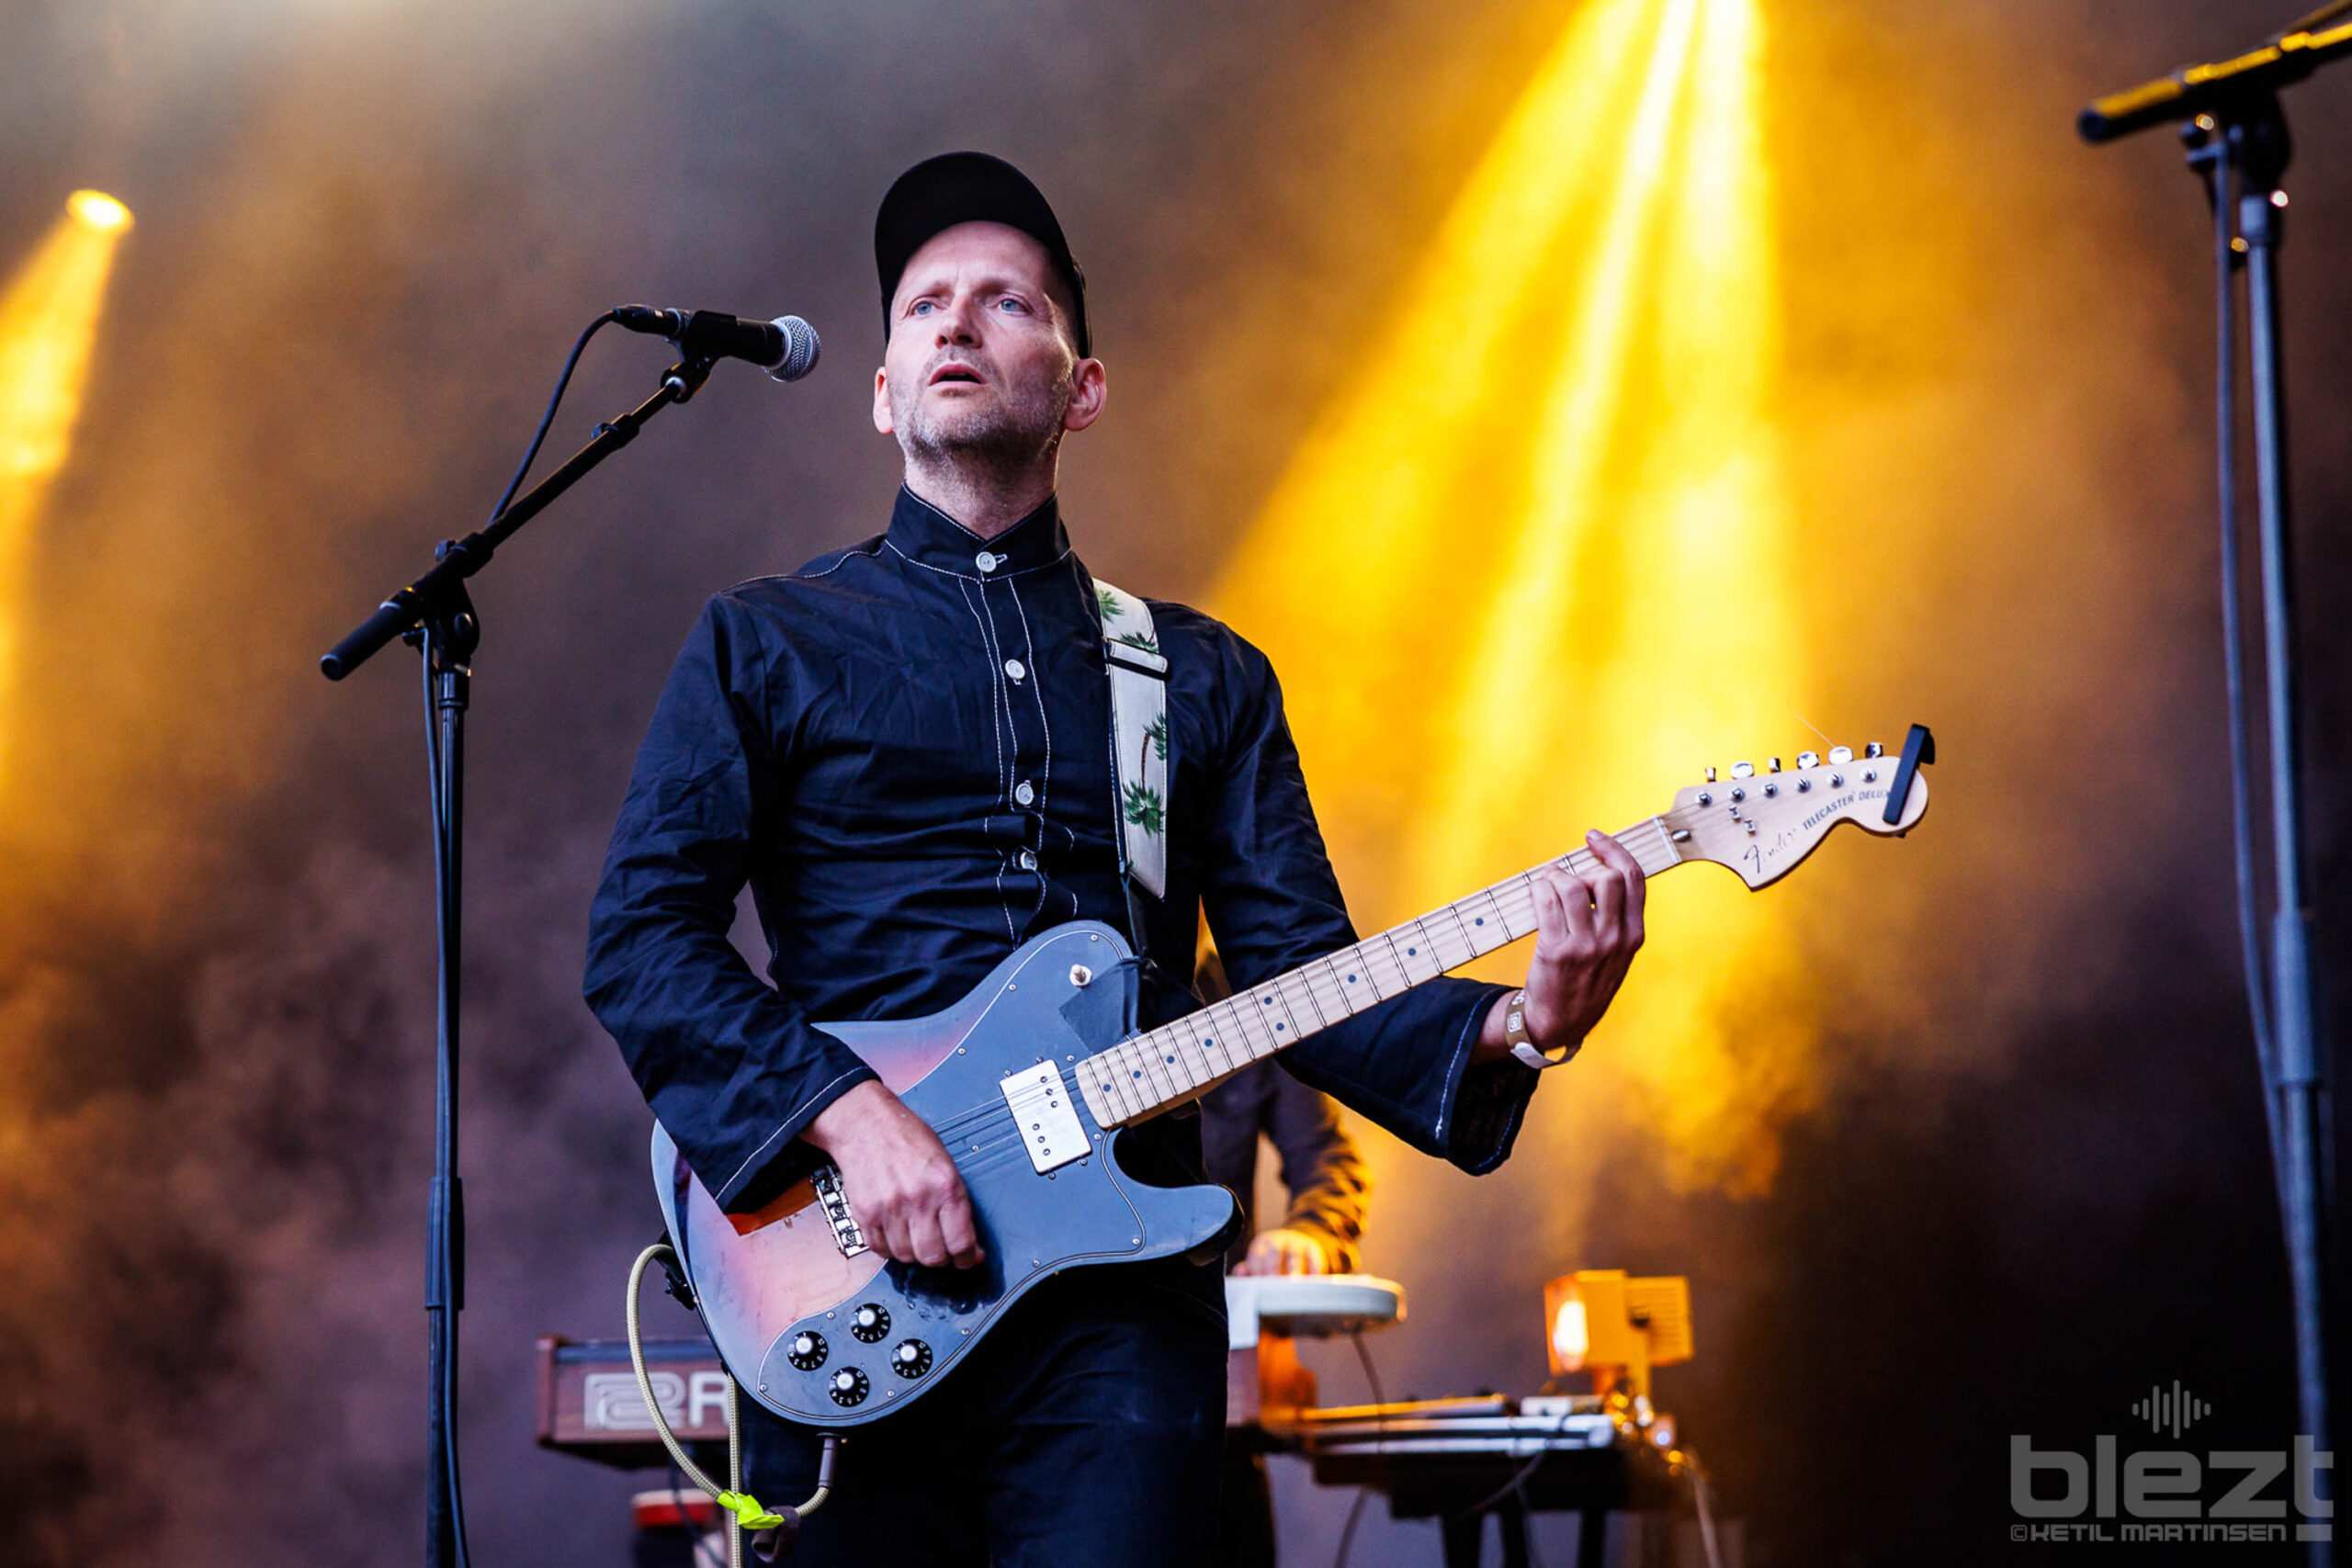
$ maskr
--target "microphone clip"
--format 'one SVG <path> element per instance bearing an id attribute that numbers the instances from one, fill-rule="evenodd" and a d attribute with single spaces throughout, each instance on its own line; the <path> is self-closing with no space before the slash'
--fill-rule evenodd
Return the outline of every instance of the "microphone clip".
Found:
<path id="1" fill-rule="evenodd" d="M 728 357 L 738 326 L 735 317 L 720 312 L 625 305 L 615 311 L 616 323 L 629 329 L 662 335 L 678 350 L 681 361 L 664 372 L 662 384 L 673 390 L 674 402 L 685 403 L 701 389 L 720 359 Z"/>

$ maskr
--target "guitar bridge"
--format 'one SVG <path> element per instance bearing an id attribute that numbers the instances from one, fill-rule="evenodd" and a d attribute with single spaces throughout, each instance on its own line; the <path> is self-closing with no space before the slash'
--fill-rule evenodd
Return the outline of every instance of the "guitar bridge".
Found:
<path id="1" fill-rule="evenodd" d="M 809 1178 L 811 1186 L 822 1208 L 837 1246 L 845 1258 L 854 1257 L 868 1250 L 842 1189 L 838 1168 L 830 1164 L 817 1166 Z"/>

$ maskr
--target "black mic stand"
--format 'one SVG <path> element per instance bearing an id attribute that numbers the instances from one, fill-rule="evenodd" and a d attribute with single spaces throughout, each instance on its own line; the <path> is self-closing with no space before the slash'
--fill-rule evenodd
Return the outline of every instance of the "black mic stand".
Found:
<path id="1" fill-rule="evenodd" d="M 2288 202 L 2280 185 L 2293 148 L 2277 93 L 2265 90 L 2217 107 L 2188 129 L 2212 152 L 2217 256 L 2243 254 L 2246 279 L 2247 366 L 2252 404 L 2276 908 L 2272 919 L 2270 964 L 2274 1145 L 2290 1275 L 2300 1430 L 2315 1452 L 2332 1451 L 2332 1383 L 2335 1355 L 2332 1159 L 2324 1145 L 2331 1123 L 2330 1086 L 2320 1055 L 2300 772 L 2300 718 L 2278 265 Z M 2313 1568 L 2333 1563 L 2332 1543 L 2324 1538 L 2308 1543 Z M 2222 377 L 2233 371 L 2233 345 L 2225 339 L 2218 346 Z M 2236 175 L 2235 225 L 2242 253 L 2230 234 L 2232 170 Z"/>
<path id="2" fill-rule="evenodd" d="M 397 637 L 421 649 L 424 660 L 436 902 L 437 999 L 435 1108 L 435 1170 L 429 1196 L 425 1302 L 428 1319 L 426 1542 L 428 1568 L 460 1568 L 467 1561 L 456 1434 L 458 1321 L 464 1297 L 464 1227 L 462 1189 L 458 1174 L 458 1091 L 461 961 L 461 837 L 464 788 L 464 722 L 481 627 L 465 581 L 488 565 L 496 548 L 591 469 L 634 439 L 644 423 L 665 406 L 688 400 L 708 378 L 717 357 L 690 355 L 664 372 L 660 390 L 617 419 L 598 426 L 592 440 L 543 481 L 503 509 L 482 530 L 436 548 L 436 566 L 390 598 L 320 661 L 323 674 L 338 682 Z"/>
<path id="3" fill-rule="evenodd" d="M 2330 1453 L 2335 1292 L 2331 1093 L 2319 1040 L 2299 764 L 2300 727 L 2278 267 L 2287 201 L 2280 185 L 2293 149 L 2277 90 L 2352 51 L 2352 25 L 2314 31 L 2352 8 L 2335 2 L 2252 52 L 2211 65 L 2191 67 L 2092 105 L 2077 121 L 2085 139 L 2098 143 L 2168 119 L 2181 119 L 2190 165 L 2206 182 L 2213 210 L 2220 323 L 2217 378 L 2222 553 L 2240 906 L 2250 997 L 2290 1276 L 2299 1425 L 2295 1488 L 2301 1502 L 2308 1455 Z M 2267 1006 L 2254 897 L 2248 768 L 2237 621 L 2233 274 L 2241 265 L 2246 276 L 2248 382 L 2252 396 L 2276 908 L 2271 924 Z M 2322 1522 L 2303 1539 L 2313 1568 L 2333 1564 L 2330 1526 Z"/>

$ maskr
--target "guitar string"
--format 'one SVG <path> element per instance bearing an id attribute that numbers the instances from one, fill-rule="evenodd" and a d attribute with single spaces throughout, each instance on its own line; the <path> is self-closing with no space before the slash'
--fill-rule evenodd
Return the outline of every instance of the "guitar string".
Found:
<path id="1" fill-rule="evenodd" d="M 1102 1084 L 1110 1109 L 1136 1106 L 1105 1132 L 1145 1120 L 1212 1089 L 1216 1083 L 1275 1053 L 1486 954 L 1535 933 L 1534 880 L 1554 865 L 1580 872 L 1600 862 L 1589 848 L 1579 847 L 1554 861 L 1499 881 L 1337 952 L 1314 959 L 1192 1014 L 1144 1032 L 1071 1064 L 1062 1089 L 1066 1099 L 1085 1098 L 1080 1073 L 1102 1071 L 1105 1057 L 1142 1063 L 1130 1070 L 1130 1086 L 1150 1073 L 1154 1099 L 1147 1100 L 1111 1078 Z M 1028 1156 L 1017 1115 L 1009 1102 L 998 1100 L 967 1107 L 933 1126 L 937 1134 L 969 1145 L 957 1168 L 977 1175 L 1012 1165 L 1014 1148 Z M 1652 876 L 1684 863 L 1668 814 L 1652 818 L 1614 835 L 1641 859 L 1644 848 L 1663 859 L 1644 870 Z M 1254 1014 L 1243 1004 L 1253 998 L 1265 1007 L 1279 1003 L 1293 1036 L 1285 1042 L 1241 1022 Z M 1502 931 L 1501 940 L 1483 947 L 1463 917 L 1468 913 L 1478 929 L 1487 923 L 1470 907 L 1482 898 Z M 1348 964 L 1369 979 L 1373 999 L 1359 1006 L 1334 976 Z M 1462 955 L 1449 962 L 1429 926 L 1442 916 L 1451 917 Z M 1311 972 L 1319 964 L 1340 1010 L 1336 1019 L 1325 1011 Z M 1295 982 L 1316 1018 L 1312 1025 L 1302 1027 L 1288 985 Z M 1396 987 L 1382 995 L 1377 944 L 1384 945 Z M 1241 1061 L 1235 1061 L 1236 1046 L 1216 1044 L 1219 1037 L 1229 1041 L 1239 1028 Z M 1396 946 L 1399 933 L 1417 939 L 1400 956 Z M 1422 944 L 1431 949 L 1428 961 L 1408 965 Z M 1012 1121 L 1009 1136 L 1003 1127 L 986 1128 L 996 1118 Z M 1177 1051 L 1196 1056 L 1199 1066 L 1179 1060 Z M 1069 1093 L 1071 1081 L 1080 1081 L 1080 1094 Z M 1646 833 L 1650 841 L 1635 844 L 1634 835 Z M 1209 1016 L 1222 1010 L 1225 1022 Z"/>
<path id="2" fill-rule="evenodd" d="M 1418 946 L 1425 942 L 1431 950 L 1430 962 L 1444 964 L 1427 978 L 1434 978 L 1463 963 L 1532 934 L 1534 924 L 1533 880 L 1540 872 L 1532 870 L 1470 894 L 1456 902 L 1404 923 L 1420 933 L 1409 955 L 1418 957 Z M 966 1145 L 958 1157 L 955 1149 L 949 1151 L 960 1172 L 975 1177 L 1006 1168 L 1017 1168 L 1017 1159 L 1028 1159 L 1023 1132 L 1010 1104 L 1000 1101 L 976 1105 L 936 1125 L 944 1145 L 951 1141 L 947 1134 L 954 1132 L 953 1142 Z M 1297 1024 L 1296 1014 L 1287 997 L 1275 990 L 1283 981 L 1296 979 L 1306 987 L 1307 1005 L 1314 1010 L 1317 1020 L 1313 1028 L 1302 1028 L 1292 1041 L 1268 1050 L 1279 1049 L 1389 998 L 1379 995 L 1363 1009 L 1349 1004 L 1345 992 L 1333 987 L 1346 1010 L 1336 1021 L 1326 1015 L 1314 995 L 1312 979 L 1306 974 L 1317 962 L 1335 974 L 1341 958 L 1368 951 L 1374 942 L 1387 940 L 1392 964 L 1402 986 L 1392 997 L 1426 981 L 1414 979 L 1412 968 L 1395 952 L 1394 936 L 1402 925 L 1359 942 L 1355 947 L 1316 959 L 1216 1005 L 1226 1009 L 1235 1020 L 1249 1016 L 1248 1010 L 1234 1004 L 1272 989 L 1295 1028 Z M 1501 942 L 1482 950 L 1472 932 L 1485 921 L 1474 914 L 1475 927 L 1462 923 L 1466 905 L 1484 897 L 1505 933 Z M 1212 1010 L 1206 1010 L 1134 1037 L 1073 1066 L 1078 1067 L 1125 1046 L 1143 1047 L 1148 1041 L 1167 1066 L 1170 1061 L 1164 1049 L 1170 1041 L 1153 1042 L 1153 1037 L 1199 1020 Z M 1446 964 L 1439 942 L 1427 935 L 1427 926 L 1441 914 L 1453 917 L 1455 941 L 1465 950 L 1464 958 Z M 1620 841 L 1646 828 L 1660 840 L 1659 848 L 1670 848 L 1671 841 L 1655 821 L 1624 831 Z M 1215 1036 L 1199 1036 L 1193 1040 L 1173 1042 L 1179 1047 L 1193 1045 L 1204 1059 L 1216 1047 L 1204 1043 Z M 1573 864 L 1577 855 L 1597 861 L 1588 851 L 1577 851 L 1564 858 Z M 1369 962 L 1357 964 L 1358 972 L 1374 973 Z M 1667 869 L 1679 861 L 1668 861 L 1657 869 Z M 1215 1076 L 1223 1077 L 1238 1067 L 1217 1072 Z M 978 1138 L 971 1134 L 978 1129 L 986 1129 Z M 998 1122 L 992 1129 L 986 1125 L 992 1120 Z M 1008 1129 L 1002 1123 L 1007 1120 L 1013 1124 Z M 1229 1035 L 1229 1032 L 1219 1027 L 1218 1032 Z M 1155 1073 L 1155 1079 L 1168 1076 Z"/>
<path id="3" fill-rule="evenodd" d="M 1463 964 L 1534 933 L 1532 881 L 1543 871 L 1564 863 L 1572 870 L 1600 863 L 1589 848 L 1579 847 L 1541 867 L 1532 868 L 1467 895 L 1458 900 L 1367 938 L 1349 948 L 1315 959 L 1197 1012 L 1142 1032 L 1069 1065 L 1065 1082 L 1077 1078 L 1082 1069 L 1102 1070 L 1095 1065 L 1121 1052 L 1137 1048 L 1149 1050 L 1159 1061 L 1143 1061 L 1141 1068 L 1129 1068 L 1130 1073 L 1152 1072 L 1155 1087 L 1153 1099 L 1141 1101 L 1135 1110 L 1103 1130 L 1110 1131 L 1155 1115 L 1206 1091 L 1215 1082 L 1329 1026 L 1328 1021 L 1280 1043 L 1261 1034 L 1266 1049 L 1255 1050 L 1249 1027 L 1240 1028 L 1248 1060 L 1230 1068 L 1215 1068 L 1207 1077 L 1197 1077 L 1172 1091 L 1163 1092 L 1157 1089 L 1157 1080 L 1176 1078 L 1157 1069 L 1174 1064 L 1183 1072 L 1182 1063 L 1169 1064 L 1170 1048 L 1194 1050 L 1204 1055 L 1219 1047 L 1202 1044 L 1203 1038 L 1230 1037 L 1231 1032 L 1218 1025 L 1216 1035 L 1204 1037 L 1185 1027 L 1221 1008 L 1236 1021 L 1250 1015 L 1238 1003 L 1266 995 L 1281 996 L 1277 988 L 1283 981 L 1296 978 L 1308 987 L 1309 1002 L 1313 1001 L 1312 982 L 1304 978 L 1306 971 L 1321 963 L 1329 967 L 1351 955 L 1363 954 L 1356 966 L 1359 972 L 1376 977 L 1381 970 L 1370 958 L 1374 943 L 1388 942 L 1390 964 L 1401 985 L 1361 1007 L 1351 1006 L 1338 1021 L 1341 1021 Z M 1459 908 L 1480 897 L 1489 900 L 1505 932 L 1503 940 L 1483 950 L 1471 942 L 1463 956 L 1418 978 L 1395 947 L 1393 938 L 1408 926 L 1421 932 L 1418 944 L 1430 947 L 1431 963 L 1442 959 L 1438 942 L 1427 936 L 1426 924 L 1442 914 L 1454 914 L 1459 925 Z M 1672 831 L 1657 817 L 1632 826 L 1614 836 L 1622 842 L 1645 832 L 1651 840 L 1640 846 L 1667 856 L 1649 876 L 1682 863 L 1672 840 Z M 1011 1115 L 1010 1106 L 1001 1100 L 967 1107 L 933 1126 L 942 1134 L 953 1129 L 961 1135 L 978 1120 L 1001 1112 Z M 1137 1100 L 1132 1093 L 1121 1097 L 1115 1077 L 1103 1086 L 1112 1109 L 1119 1110 L 1119 1100 Z M 1179 1032 L 1193 1032 L 1194 1038 L 1175 1039 Z M 1068 1098 L 1085 1098 L 1082 1091 Z M 1292 1010 L 1284 998 L 1283 1011 Z"/>
<path id="4" fill-rule="evenodd" d="M 1379 991 L 1376 942 L 1386 942 L 1389 964 L 1400 983 L 1389 995 L 1398 994 L 1533 931 L 1532 883 L 1541 867 L 1498 883 L 1333 954 L 1329 954 L 1250 988 L 1224 1003 L 1232 1021 L 1250 1015 L 1237 1004 L 1253 998 L 1269 1006 L 1278 999 L 1295 1032 L 1292 1041 L 1273 1040 L 1261 1027 L 1252 1042 L 1250 1028 L 1243 1027 L 1244 1049 L 1254 1062 L 1334 1021 L 1324 1018 L 1311 1028 L 1300 1028 L 1286 985 L 1295 981 L 1320 1015 L 1311 970 L 1319 963 L 1331 975 L 1344 957 L 1363 956 L 1356 967 L 1374 977 L 1374 991 Z M 1204 1010 L 1091 1056 L 1081 1066 L 1101 1063 L 1102 1058 L 1133 1046 L 1152 1049 L 1162 1060 L 1144 1065 L 1154 1079 L 1155 1096 L 1142 1100 L 1132 1089 L 1136 1074 L 1129 1068 L 1129 1082 L 1123 1093 L 1115 1077 L 1102 1086 L 1115 1110 L 1140 1100 L 1121 1121 L 1121 1125 L 1192 1098 L 1238 1067 L 1220 1067 L 1211 1054 L 1218 1049 L 1198 1025 L 1212 1010 Z M 1673 847 L 1672 829 L 1655 818 L 1624 829 L 1616 837 L 1638 852 L 1646 849 L 1659 861 L 1650 875 L 1681 863 L 1682 856 Z M 1167 1055 L 1170 1045 L 1204 1057 L 1212 1071 L 1170 1093 L 1158 1091 L 1157 1080 L 1170 1077 L 1161 1067 L 1175 1065 Z M 1482 948 L 1461 921 L 1470 912 L 1478 926 L 1485 923 L 1468 907 L 1484 897 L 1504 930 L 1504 940 Z M 1439 941 L 1429 934 L 1430 924 L 1442 915 L 1453 916 L 1464 951 L 1461 957 L 1447 962 Z M 1598 856 L 1580 847 L 1560 859 L 1576 870 L 1598 863 Z M 1396 952 L 1395 936 L 1408 930 L 1418 934 L 1416 946 L 1401 955 Z M 1407 964 L 1422 943 L 1430 947 L 1434 965 Z M 1332 989 L 1346 1008 L 1342 1019 L 1365 1009 L 1350 1004 L 1344 989 L 1332 982 Z M 1229 1038 L 1231 1030 L 1211 1023 Z M 1378 995 L 1365 1008 L 1388 998 Z"/>
<path id="5" fill-rule="evenodd" d="M 1253 987 L 1221 1004 L 1228 1022 L 1240 1027 L 1248 1061 L 1255 1061 L 1293 1042 L 1274 1040 L 1261 1024 L 1254 1030 L 1238 1022 L 1252 1012 L 1239 1004 L 1253 998 L 1267 1006 L 1278 998 L 1294 1027 L 1297 1020 L 1284 984 L 1296 980 L 1315 1006 L 1314 966 L 1321 963 L 1331 988 L 1351 1016 L 1363 1009 L 1350 1005 L 1344 989 L 1332 978 L 1343 958 L 1357 958 L 1356 968 L 1370 976 L 1374 996 L 1369 1007 L 1527 934 L 1533 931 L 1532 881 L 1536 873 L 1532 871 L 1476 891 L 1450 905 Z M 1102 1086 L 1114 1110 L 1126 1110 L 1122 1123 L 1190 1098 L 1236 1069 L 1217 1064 L 1212 1027 L 1230 1041 L 1233 1031 L 1204 1010 L 1092 1055 L 1084 1065 L 1100 1071 L 1104 1056 L 1115 1057 L 1110 1067 L 1114 1073 L 1137 1055 L 1136 1047 L 1154 1050 L 1162 1061 L 1146 1064 L 1155 1081 L 1155 1094 L 1148 1100 L 1133 1092 L 1136 1071 L 1128 1067 L 1130 1085 L 1122 1094 L 1114 1078 Z M 1504 929 L 1503 940 L 1483 950 L 1459 923 L 1467 906 L 1483 897 Z M 1636 840 L 1635 848 L 1650 850 L 1661 871 L 1680 861 L 1672 848 L 1671 831 L 1654 818 L 1619 834 L 1622 842 L 1646 832 L 1647 841 Z M 1167 1065 L 1170 1044 L 1204 1061 L 1211 1071 L 1204 1077 L 1191 1069 L 1192 1082 L 1171 1094 L 1159 1091 L 1156 1080 L 1170 1076 L 1157 1069 Z M 1461 957 L 1447 961 L 1438 942 L 1428 935 L 1429 924 L 1441 914 L 1452 915 L 1464 939 Z M 1382 995 L 1379 942 L 1387 946 L 1387 968 L 1394 971 L 1394 987 Z M 1597 861 L 1589 850 L 1579 849 L 1562 858 L 1574 867 Z M 1400 954 L 1396 950 L 1395 936 L 1408 930 L 1417 934 L 1414 947 Z M 1431 948 L 1431 964 L 1407 964 L 1423 943 Z M 1295 1039 L 1318 1030 L 1300 1030 Z M 1221 1052 L 1230 1061 L 1230 1048 Z"/>
<path id="6" fill-rule="evenodd" d="M 1313 1034 L 1423 982 L 1395 951 L 1393 938 L 1403 925 L 1300 966 L 1217 1004 L 1237 1021 L 1250 1014 L 1236 1003 L 1266 991 L 1282 1003 L 1283 1010 L 1297 1032 L 1292 1041 L 1276 1045 L 1268 1039 L 1268 1054 Z M 1403 924 L 1422 933 L 1419 940 L 1431 948 L 1430 962 L 1444 965 L 1425 978 L 1435 978 L 1460 964 L 1523 938 L 1533 931 L 1533 879 L 1540 873 L 1532 870 L 1466 895 L 1461 899 Z M 966 1145 L 957 1164 L 959 1170 L 980 1172 L 1012 1163 L 1008 1151 L 1018 1148 L 1026 1158 L 1026 1149 L 1018 1120 L 1009 1104 L 998 1100 L 972 1106 L 934 1125 L 944 1143 Z M 1343 958 L 1367 952 L 1375 941 L 1388 941 L 1390 961 L 1401 987 L 1358 1008 L 1335 983 L 1332 988 L 1344 1010 L 1336 1021 L 1327 1015 L 1315 996 L 1312 978 L 1307 972 L 1320 963 L 1329 975 L 1337 972 Z M 1207 1009 L 1140 1034 L 1072 1066 L 1077 1068 L 1125 1046 L 1142 1048 L 1148 1044 L 1162 1060 L 1160 1066 L 1179 1066 L 1181 1076 L 1188 1070 L 1166 1054 L 1166 1045 L 1195 1049 L 1213 1069 L 1214 1078 L 1227 1076 L 1240 1067 L 1218 1067 L 1209 1054 L 1219 1049 L 1213 1044 L 1215 1037 L 1184 1028 L 1213 1010 Z M 1484 897 L 1504 933 L 1502 941 L 1482 950 L 1473 933 L 1475 927 L 1462 923 L 1468 904 Z M 1438 940 L 1426 936 L 1427 926 L 1440 915 L 1453 917 L 1455 941 L 1464 950 L 1463 958 L 1446 964 Z M 1294 979 L 1303 987 L 1308 1007 L 1314 1010 L 1317 1021 L 1312 1027 L 1298 1027 L 1296 1011 L 1279 987 Z M 1625 830 L 1620 841 L 1646 829 L 1659 841 L 1657 848 L 1670 848 L 1670 839 L 1654 820 Z M 1170 1032 L 1193 1033 L 1195 1038 L 1174 1041 L 1153 1039 Z M 1590 862 L 1598 858 L 1580 849 L 1563 858 L 1573 864 L 1579 856 Z M 976 1140 L 971 1134 L 996 1119 L 1000 1124 Z M 1355 965 L 1360 972 L 1377 974 L 1375 966 L 1366 962 Z M 1204 1089 L 1206 1084 L 1198 1080 L 1185 1087 L 1194 1090 Z M 1154 1080 L 1172 1077 L 1166 1073 L 1153 1072 Z M 1483 927 L 1485 919 L 1472 915 L 1476 926 Z M 999 1119 L 1013 1121 L 1009 1133 Z M 1231 1031 L 1211 1024 L 1228 1038 Z M 1657 868 L 1662 871 L 1677 862 L 1668 861 Z M 1246 1041 L 1250 1032 L 1245 1027 L 1242 1032 Z M 1263 1059 L 1253 1053 L 1249 1061 Z"/>

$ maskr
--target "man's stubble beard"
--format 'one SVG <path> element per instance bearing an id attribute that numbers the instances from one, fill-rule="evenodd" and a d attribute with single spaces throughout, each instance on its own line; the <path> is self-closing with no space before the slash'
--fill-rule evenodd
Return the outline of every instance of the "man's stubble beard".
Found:
<path id="1" fill-rule="evenodd" d="M 1025 395 L 1011 395 L 982 410 L 939 419 L 923 402 L 921 387 L 902 400 L 893 391 L 894 421 L 906 458 L 911 467 L 1010 478 L 1024 474 L 1051 462 L 1058 448 L 1073 389 L 1073 378 L 1066 373 L 1057 382 Z"/>

